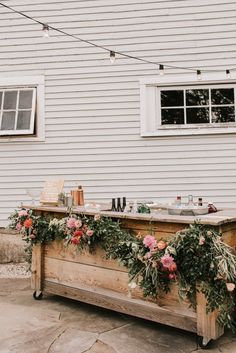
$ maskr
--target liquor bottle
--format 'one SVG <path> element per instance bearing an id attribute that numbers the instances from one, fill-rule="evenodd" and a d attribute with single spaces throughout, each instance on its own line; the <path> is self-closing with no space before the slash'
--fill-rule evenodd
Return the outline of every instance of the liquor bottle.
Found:
<path id="1" fill-rule="evenodd" d="M 78 205 L 83 206 L 84 204 L 84 192 L 81 185 L 79 185 L 78 188 Z"/>
<path id="2" fill-rule="evenodd" d="M 112 199 L 111 211 L 115 212 L 116 210 L 116 200 L 117 199 L 113 198 Z"/>
<path id="3" fill-rule="evenodd" d="M 123 197 L 122 202 L 122 211 L 124 211 L 126 207 L 126 197 Z"/>
<path id="4" fill-rule="evenodd" d="M 121 199 L 119 198 L 117 198 L 117 210 L 116 208 L 117 212 L 122 212 Z"/>

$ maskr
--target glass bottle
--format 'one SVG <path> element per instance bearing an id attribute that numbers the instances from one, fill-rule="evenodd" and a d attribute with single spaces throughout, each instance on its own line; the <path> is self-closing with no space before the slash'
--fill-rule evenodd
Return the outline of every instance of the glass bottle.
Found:
<path id="1" fill-rule="evenodd" d="M 193 199 L 193 195 L 188 195 L 188 206 L 191 207 L 194 205 Z"/>
<path id="2" fill-rule="evenodd" d="M 175 202 L 175 204 L 177 208 L 181 207 L 181 196 L 177 196 Z"/>
<path id="3" fill-rule="evenodd" d="M 202 198 L 199 197 L 198 200 L 198 206 L 203 206 L 203 203 Z"/>
<path id="4" fill-rule="evenodd" d="M 116 208 L 117 212 L 122 212 L 121 201 L 121 199 L 119 198 L 117 198 L 117 210 Z"/>
<path id="5" fill-rule="evenodd" d="M 117 199 L 113 198 L 112 199 L 111 211 L 116 211 L 116 200 Z"/>

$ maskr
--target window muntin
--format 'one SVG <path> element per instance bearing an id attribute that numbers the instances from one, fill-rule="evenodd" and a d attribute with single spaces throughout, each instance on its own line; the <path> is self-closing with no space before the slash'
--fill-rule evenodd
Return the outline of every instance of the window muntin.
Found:
<path id="1" fill-rule="evenodd" d="M 175 88 L 171 87 L 161 88 L 158 89 L 160 97 L 159 96 L 160 105 L 159 122 L 158 127 L 159 129 L 186 128 L 213 126 L 223 126 L 230 123 L 235 123 L 235 87 L 223 86 L 201 87 L 192 86 L 194 87 L 181 87 Z"/>
<path id="2" fill-rule="evenodd" d="M 36 100 L 36 88 L 30 87 L 24 88 L 0 89 L 0 136 L 9 135 L 25 135 L 34 134 L 35 122 Z"/>

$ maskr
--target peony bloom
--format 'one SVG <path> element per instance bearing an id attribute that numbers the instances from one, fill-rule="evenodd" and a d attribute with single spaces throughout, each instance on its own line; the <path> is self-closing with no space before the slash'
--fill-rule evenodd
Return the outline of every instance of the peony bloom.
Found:
<path id="1" fill-rule="evenodd" d="M 18 212 L 18 216 L 20 217 L 24 216 L 28 216 L 28 212 L 25 210 L 21 210 Z"/>
<path id="2" fill-rule="evenodd" d="M 77 245 L 80 243 L 80 237 L 76 236 L 78 237 L 72 237 L 70 241 L 71 241 L 72 244 Z"/>
<path id="3" fill-rule="evenodd" d="M 164 241 L 160 240 L 157 244 L 158 245 L 156 245 L 159 250 L 161 250 L 165 249 L 167 245 Z"/>
<path id="4" fill-rule="evenodd" d="M 32 219 L 30 217 L 28 220 L 27 218 L 24 222 L 24 227 L 27 228 L 31 228 L 33 223 Z"/>
<path id="5" fill-rule="evenodd" d="M 143 239 L 143 243 L 145 246 L 146 247 L 150 249 L 153 249 L 155 246 L 156 248 L 157 242 L 154 236 L 150 235 L 148 235 Z"/>
<path id="6" fill-rule="evenodd" d="M 150 251 L 146 253 L 144 257 L 144 259 L 150 259 L 152 257 L 152 253 Z"/>
<path id="7" fill-rule="evenodd" d="M 71 229 L 71 228 L 75 228 L 76 227 L 75 223 L 76 225 L 77 219 L 76 218 L 70 217 L 67 221 L 67 227 Z"/>
<path id="8" fill-rule="evenodd" d="M 91 237 L 93 234 L 94 233 L 93 230 L 89 230 L 91 229 L 87 230 L 86 235 L 89 237 Z"/>
<path id="9" fill-rule="evenodd" d="M 19 231 L 22 229 L 22 225 L 19 223 L 17 223 L 16 226 L 16 230 Z"/>
<path id="10" fill-rule="evenodd" d="M 76 237 L 82 237 L 83 236 L 83 232 L 81 230 L 77 230 L 73 232 L 73 236 Z"/>
<path id="11" fill-rule="evenodd" d="M 169 269 L 174 263 L 175 265 L 174 259 L 173 257 L 167 254 L 161 257 L 161 262 L 163 266 L 163 267 Z"/>
<path id="12" fill-rule="evenodd" d="M 235 289 L 235 284 L 233 283 L 226 283 L 227 289 L 230 293 L 231 292 Z"/>

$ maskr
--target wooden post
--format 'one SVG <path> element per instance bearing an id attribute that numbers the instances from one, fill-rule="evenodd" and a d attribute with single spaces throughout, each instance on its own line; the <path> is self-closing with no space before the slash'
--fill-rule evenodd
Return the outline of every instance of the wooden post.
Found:
<path id="1" fill-rule="evenodd" d="M 31 269 L 32 273 L 31 280 L 31 288 L 35 290 L 36 291 L 42 291 L 42 271 L 43 265 L 42 267 L 43 257 L 43 247 L 41 244 L 37 244 L 33 246 L 32 257 Z"/>
<path id="2" fill-rule="evenodd" d="M 218 324 L 217 319 L 218 313 L 216 310 L 212 312 L 207 313 L 206 308 L 207 302 L 204 294 L 198 291 L 196 297 L 197 301 L 197 306 L 196 310 L 197 314 L 197 333 L 198 335 L 203 337 L 203 341 L 204 345 L 208 345 L 206 344 L 212 339 L 216 339 L 221 336 L 224 332 L 224 328 Z"/>

